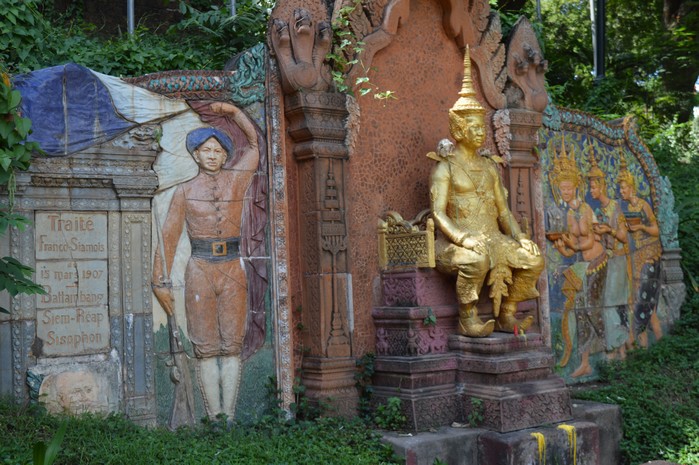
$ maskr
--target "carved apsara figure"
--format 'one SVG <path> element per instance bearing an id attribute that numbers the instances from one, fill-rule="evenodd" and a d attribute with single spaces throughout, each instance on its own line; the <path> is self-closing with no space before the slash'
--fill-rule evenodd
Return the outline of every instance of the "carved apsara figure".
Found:
<path id="1" fill-rule="evenodd" d="M 621 159 L 621 167 L 617 180 L 621 196 L 625 203 L 625 213 L 628 229 L 631 233 L 631 257 L 633 272 L 633 332 L 637 337 L 640 346 L 647 347 L 648 343 L 646 330 L 649 324 L 658 341 L 663 335 L 661 324 L 656 312 L 660 289 L 660 276 L 661 272 L 660 261 L 662 250 L 659 238 L 660 232 L 656 218 L 650 205 L 644 200 L 638 197 L 637 192 L 636 180 L 628 169 L 624 155 Z"/>
<path id="2" fill-rule="evenodd" d="M 565 279 L 562 289 L 566 299 L 562 324 L 562 331 L 566 346 L 561 366 L 566 366 L 573 348 L 569 335 L 568 322 L 570 312 L 574 310 L 578 337 L 578 348 L 581 358 L 580 366 L 570 375 L 575 378 L 593 373 L 589 360 L 590 355 L 605 350 L 603 307 L 608 255 L 593 227 L 598 221 L 590 205 L 583 201 L 579 191 L 582 184 L 582 177 L 575 160 L 574 153 L 567 155 L 564 141 L 560 152 L 554 159 L 554 166 L 549 175 L 555 201 L 562 205 L 567 213 L 567 232 L 554 239 L 554 245 L 563 257 L 576 257 L 576 261 L 562 273 Z"/>
<path id="3" fill-rule="evenodd" d="M 477 153 L 485 140 L 484 109 L 476 98 L 472 83 L 469 52 L 467 47 L 464 62 L 465 72 L 460 97 L 449 112 L 450 132 L 456 144 L 440 143 L 439 155 L 432 152 L 427 155 L 438 161 L 431 174 L 430 183 L 431 212 L 439 231 L 435 244 L 436 268 L 443 272 L 457 275 L 456 288 L 459 305 L 459 319 L 458 330 L 463 336 L 486 337 L 495 330 L 513 333 L 517 328 L 525 330 L 534 322 L 531 316 L 520 321 L 515 318 L 518 303 L 539 296 L 535 284 L 545 264 L 536 244 L 523 233 L 507 204 L 507 196 L 494 161 Z M 484 323 L 479 317 L 476 304 L 487 276 L 495 319 Z"/>
<path id="4" fill-rule="evenodd" d="M 626 344 L 629 338 L 628 306 L 630 294 L 630 258 L 628 254 L 628 231 L 626 225 L 626 220 L 618 201 L 609 197 L 607 191 L 606 175 L 598 166 L 591 145 L 589 155 L 591 167 L 587 174 L 591 197 L 599 202 L 599 208 L 595 209 L 595 215 L 599 223 L 593 223 L 593 231 L 600 237 L 608 256 L 606 278 L 603 297 L 606 350 L 611 358 L 617 358 L 624 359 L 626 354 Z"/>
<path id="5" fill-rule="evenodd" d="M 247 280 L 241 256 L 241 225 L 246 192 L 257 168 L 259 157 L 257 137 L 254 127 L 241 110 L 232 105 L 218 102 L 211 104 L 213 113 L 232 116 L 247 138 L 247 147 L 232 169 L 223 169 L 223 165 L 234 150 L 231 138 L 222 130 L 212 127 L 199 128 L 188 133 L 185 146 L 200 168 L 196 177 L 179 185 L 174 193 L 162 231 L 163 246 L 156 249 L 153 276 L 153 292 L 167 314 L 174 313 L 174 298 L 172 288 L 163 277 L 165 270 L 171 270 L 180 236 L 185 228 L 191 247 L 191 255 L 185 271 L 185 303 L 188 335 L 198 360 L 197 373 L 207 415 L 212 418 L 222 413 L 233 418 L 241 370 L 241 355 L 246 328 L 247 310 Z M 160 250 L 164 250 L 166 264 L 164 268 Z"/>

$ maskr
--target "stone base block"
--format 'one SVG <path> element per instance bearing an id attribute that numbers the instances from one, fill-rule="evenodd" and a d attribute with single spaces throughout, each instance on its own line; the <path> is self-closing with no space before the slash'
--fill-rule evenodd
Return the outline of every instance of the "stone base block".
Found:
<path id="1" fill-rule="evenodd" d="M 372 316 L 376 329 L 376 353 L 380 356 L 417 356 L 449 352 L 448 341 L 449 335 L 456 332 L 458 317 L 458 308 L 454 305 L 437 305 L 433 306 L 401 307 L 377 307 L 372 310 Z"/>
<path id="2" fill-rule="evenodd" d="M 562 379 L 557 376 L 546 379 L 520 383 L 507 384 L 499 386 L 480 384 L 471 384 L 463 386 L 460 393 L 465 418 L 475 418 L 479 420 L 478 426 L 491 430 L 503 433 L 534 427 L 545 424 L 567 421 L 572 418 L 570 395 L 569 390 Z"/>
<path id="3" fill-rule="evenodd" d="M 422 431 L 449 424 L 459 419 L 458 398 L 455 386 L 456 362 L 452 354 L 438 354 L 416 357 L 377 357 L 375 361 L 374 388 L 373 398 L 375 403 L 384 403 L 390 397 L 397 397 L 401 399 L 403 412 L 408 420 L 406 428 L 411 431 Z"/>
<path id="4" fill-rule="evenodd" d="M 469 337 L 456 334 L 452 334 L 449 338 L 448 346 L 450 350 L 461 353 L 469 353 L 493 355 L 511 354 L 517 352 L 526 352 L 544 347 L 543 339 L 540 333 L 529 333 L 525 335 L 515 336 L 509 333 L 493 332 L 490 336 L 482 338 Z"/>
<path id="5" fill-rule="evenodd" d="M 401 409 L 407 420 L 404 429 L 412 432 L 428 430 L 450 424 L 459 419 L 458 400 L 453 384 L 413 390 L 407 390 L 388 388 L 375 388 L 371 399 L 374 406 L 385 403 L 389 397 L 397 397 L 401 399 Z"/>
<path id="6" fill-rule="evenodd" d="M 437 459 L 450 465 L 529 465 L 542 463 L 565 465 L 617 465 L 621 463 L 619 444 L 621 437 L 621 419 L 618 406 L 587 402 L 575 403 L 576 418 L 569 422 L 505 433 L 499 433 L 476 428 L 460 428 L 442 427 L 435 431 L 414 434 L 396 433 L 384 433 L 383 441 L 391 445 L 398 456 L 403 457 L 406 465 L 433 465 Z"/>
<path id="7" fill-rule="evenodd" d="M 444 385 L 454 386 L 455 378 L 456 360 L 452 354 L 439 354 L 416 357 L 377 357 L 374 362 L 374 370 L 373 385 L 401 390 L 411 390 Z"/>
<path id="8" fill-rule="evenodd" d="M 550 377 L 552 373 L 553 357 L 549 351 L 532 351 L 525 354 L 497 355 L 484 357 L 479 355 L 465 354 L 458 354 L 457 359 L 458 370 L 457 377 L 457 382 L 467 384 L 473 383 L 497 386 L 507 384 L 532 381 Z"/>
<path id="9" fill-rule="evenodd" d="M 484 431 L 479 429 L 442 427 L 433 432 L 425 432 L 414 435 L 409 435 L 391 432 L 385 433 L 382 439 L 383 442 L 391 445 L 397 455 L 405 459 L 405 465 L 434 465 L 436 460 L 449 465 L 474 465 L 482 463 L 478 461 L 478 438 Z"/>
<path id="10" fill-rule="evenodd" d="M 588 401 L 578 400 L 574 400 L 572 405 L 574 418 L 577 420 L 595 423 L 599 429 L 600 465 L 617 465 L 622 463 L 621 457 L 620 442 L 623 438 L 621 409 L 618 405 L 606 404 Z"/>
<path id="11" fill-rule="evenodd" d="M 302 382 L 306 389 L 305 394 L 312 403 L 324 407 L 337 415 L 348 417 L 356 416 L 358 403 L 358 393 L 355 385 L 356 361 L 353 357 L 336 358 L 306 357 L 303 362 L 303 369 Z"/>
<path id="12" fill-rule="evenodd" d="M 529 429 L 505 434 L 489 432 L 480 435 L 478 439 L 479 463 L 491 465 L 510 465 L 548 463 L 563 465 L 600 465 L 599 430 L 595 423 L 578 421 L 565 424 L 566 429 L 562 429 L 560 425 L 543 428 Z"/>

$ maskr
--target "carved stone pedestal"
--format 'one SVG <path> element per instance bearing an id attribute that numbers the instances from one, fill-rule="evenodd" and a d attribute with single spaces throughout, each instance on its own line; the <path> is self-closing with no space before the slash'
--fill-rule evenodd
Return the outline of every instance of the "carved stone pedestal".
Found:
<path id="1" fill-rule="evenodd" d="M 456 361 L 452 354 L 437 354 L 414 357 L 376 357 L 375 368 L 373 402 L 377 404 L 385 403 L 389 397 L 400 397 L 402 410 L 407 419 L 406 429 L 413 431 L 421 431 L 449 424 L 460 419 L 457 394 L 455 386 Z"/>
<path id="2" fill-rule="evenodd" d="M 321 404 L 328 413 L 348 417 L 356 415 L 358 400 L 354 376 L 356 372 L 356 360 L 352 357 L 336 357 L 332 358 L 318 357 L 306 357 L 303 362 L 303 382 L 306 389 L 305 394 L 312 403 Z"/>
<path id="3" fill-rule="evenodd" d="M 495 333 L 487 338 L 472 338 L 454 335 L 449 338 L 450 351 L 454 352 L 457 364 L 456 382 L 463 409 L 464 418 L 482 417 L 478 426 L 500 432 L 507 432 L 570 420 L 572 413 L 569 391 L 562 378 L 552 374 L 553 360 L 552 354 L 543 344 L 541 336 L 537 334 L 518 336 L 502 333 Z"/>
<path id="4" fill-rule="evenodd" d="M 401 398 L 403 412 L 408 420 L 406 427 L 414 432 L 452 423 L 458 419 L 457 394 L 455 387 L 456 362 L 452 354 L 448 353 L 448 337 L 456 331 L 458 311 L 454 301 L 453 286 L 446 277 L 430 269 L 416 269 L 382 272 L 383 302 L 385 307 L 373 308 L 372 315 L 376 329 L 376 352 L 373 403 L 385 403 L 389 397 Z"/>

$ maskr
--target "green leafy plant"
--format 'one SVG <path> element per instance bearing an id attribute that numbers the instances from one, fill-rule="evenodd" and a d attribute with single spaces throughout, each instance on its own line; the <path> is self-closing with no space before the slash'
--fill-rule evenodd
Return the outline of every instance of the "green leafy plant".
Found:
<path id="1" fill-rule="evenodd" d="M 352 3 L 341 8 L 332 23 L 332 51 L 325 57 L 331 64 L 331 75 L 337 91 L 353 95 L 357 91 L 361 97 L 373 93 L 374 98 L 381 100 L 397 99 L 395 91 L 380 91 L 379 87 L 372 82 L 368 75 L 371 69 L 367 69 L 361 60 L 361 55 L 364 51 L 365 43 L 358 38 L 352 26 L 352 15 L 361 8 L 361 0 L 353 0 Z M 348 74 L 354 66 L 359 66 L 362 72 L 355 78 L 354 82 L 348 82 Z"/>
<path id="2" fill-rule="evenodd" d="M 21 98 L 20 93 L 12 88 L 7 74 L 2 72 L 0 82 L 0 186 L 5 186 L 8 194 L 8 201 L 6 207 L 0 210 L 0 235 L 7 234 L 8 228 L 13 227 L 23 230 L 29 223 L 27 219 L 20 215 L 14 213 L 15 173 L 29 168 L 32 152 L 40 151 L 37 143 L 26 141 L 31 129 L 31 121 L 19 115 L 18 110 Z M 7 256 L 0 259 L 0 291 L 5 290 L 12 296 L 22 293 L 27 294 L 41 294 L 45 293 L 42 287 L 34 283 L 31 279 L 34 270 L 30 267 L 24 265 L 14 258 Z M 9 313 L 8 309 L 0 308 L 0 312 Z"/>
<path id="3" fill-rule="evenodd" d="M 22 73 L 67 62 L 73 62 L 103 73 L 120 76 L 137 76 L 165 70 L 188 69 L 223 69 L 228 61 L 237 54 L 265 40 L 266 27 L 272 2 L 265 0 L 238 0 L 236 17 L 231 17 L 227 6 L 221 7 L 200 2 L 180 2 L 182 20 L 169 26 L 151 30 L 143 21 L 138 24 L 133 34 L 120 33 L 107 36 L 94 25 L 82 20 L 82 9 L 73 5 L 64 13 L 55 13 L 50 2 L 34 0 L 3 0 L 3 14 L 0 18 L 0 63 L 13 74 Z"/>
<path id="4" fill-rule="evenodd" d="M 354 376 L 356 386 L 359 392 L 358 412 L 360 417 L 366 421 L 370 421 L 372 412 L 371 400 L 373 395 L 372 378 L 375 371 L 374 362 L 375 364 L 375 354 L 371 353 L 367 353 L 358 359 L 356 363 L 357 371 Z"/>
<path id="5" fill-rule="evenodd" d="M 59 453 L 61 444 L 65 435 L 67 427 L 67 423 L 63 422 L 56 433 L 47 445 L 44 441 L 39 441 L 34 444 L 33 453 L 33 465 L 52 465 L 55 461 Z"/>
<path id="6" fill-rule="evenodd" d="M 391 448 L 380 441 L 381 436 L 357 419 L 323 418 L 310 422 L 287 424 L 256 424 L 246 427 L 222 427 L 215 429 L 205 425 L 189 428 L 181 428 L 174 432 L 161 428 L 142 428 L 120 415 L 63 417 L 50 416 L 31 406 L 20 406 L 7 399 L 0 401 L 0 463 L 14 465 L 31 463 L 32 457 L 31 443 L 52 438 L 62 423 L 67 423 L 67 431 L 56 464 L 105 465 L 171 463 L 194 465 L 229 464 L 263 465 L 276 464 L 391 465 L 400 463 L 395 459 Z"/>
<path id="7" fill-rule="evenodd" d="M 437 318 L 431 308 L 428 308 L 428 314 L 423 320 L 423 325 L 426 326 L 432 326 L 432 327 L 436 326 L 437 320 Z"/>
<path id="8" fill-rule="evenodd" d="M 376 408 L 373 418 L 374 422 L 378 428 L 386 430 L 391 430 L 395 431 L 403 428 L 407 420 L 406 416 L 402 413 L 402 402 L 400 398 L 396 397 L 388 397 L 385 404 L 379 404 Z"/>
<path id="9" fill-rule="evenodd" d="M 468 411 L 467 419 L 468 423 L 471 427 L 476 427 L 482 424 L 484 420 L 484 407 L 483 400 L 475 397 L 470 397 L 470 407 Z"/>

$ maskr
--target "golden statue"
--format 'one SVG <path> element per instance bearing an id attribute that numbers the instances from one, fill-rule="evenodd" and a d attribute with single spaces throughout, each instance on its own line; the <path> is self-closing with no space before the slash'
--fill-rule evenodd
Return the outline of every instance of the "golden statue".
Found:
<path id="1" fill-rule="evenodd" d="M 431 211 L 439 232 L 435 245 L 436 267 L 443 272 L 457 275 L 456 288 L 459 305 L 459 334 L 474 337 L 486 337 L 494 330 L 509 332 L 528 329 L 534 319 L 530 316 L 520 322 L 514 317 L 519 302 L 539 296 L 535 285 L 545 263 L 536 244 L 522 231 L 507 204 L 507 196 L 494 161 L 477 153 L 485 139 L 485 110 L 476 99 L 471 77 L 470 56 L 467 47 L 464 60 L 464 76 L 460 97 L 449 112 L 450 132 L 455 142 L 442 141 L 438 148 L 439 156 L 432 151 L 428 156 L 438 161 L 431 174 L 430 183 Z M 479 317 L 476 303 L 487 276 L 495 319 L 484 323 Z"/>

